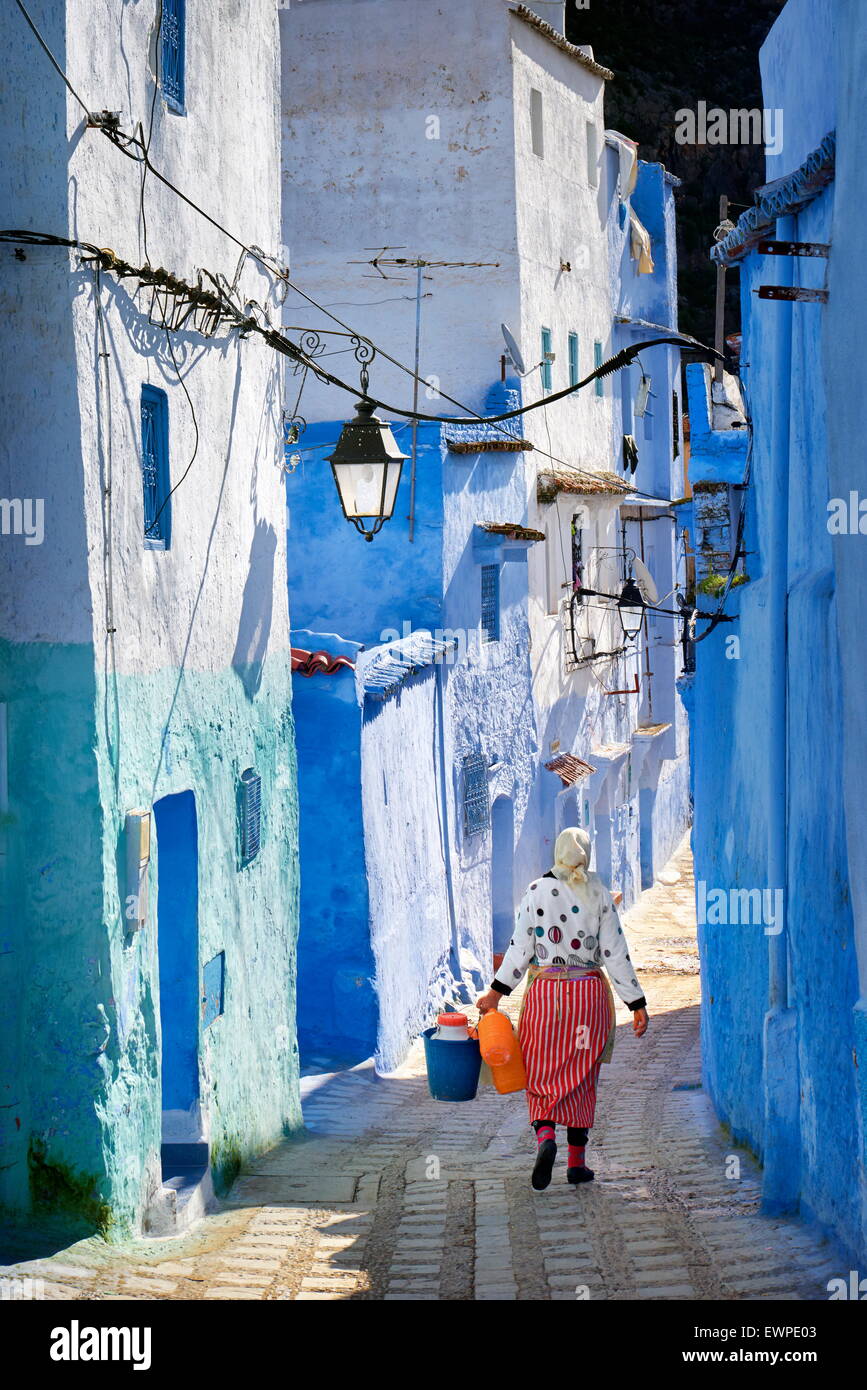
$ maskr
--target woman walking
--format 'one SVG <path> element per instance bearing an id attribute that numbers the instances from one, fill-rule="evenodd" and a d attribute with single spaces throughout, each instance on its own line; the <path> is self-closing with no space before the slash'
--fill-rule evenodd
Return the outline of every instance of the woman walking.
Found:
<path id="1" fill-rule="evenodd" d="M 623 1002 L 632 1010 L 634 1035 L 642 1037 L 648 1025 L 646 1006 L 613 900 L 598 874 L 589 871 L 590 840 L 584 829 L 568 828 L 556 838 L 554 868 L 531 883 L 517 913 L 513 938 L 488 992 L 476 1001 L 481 1013 L 495 1009 L 528 972 L 529 976 L 519 1024 L 519 1038 L 527 1076 L 527 1103 L 538 1146 L 531 1182 L 537 1191 L 548 1187 L 556 1155 L 555 1125 L 566 1125 L 568 1149 L 567 1182 L 576 1184 L 592 1180 L 594 1173 L 585 1163 L 585 1147 L 594 1119 L 599 1064 L 610 1059 L 614 1038 L 614 999 L 603 966 Z"/>

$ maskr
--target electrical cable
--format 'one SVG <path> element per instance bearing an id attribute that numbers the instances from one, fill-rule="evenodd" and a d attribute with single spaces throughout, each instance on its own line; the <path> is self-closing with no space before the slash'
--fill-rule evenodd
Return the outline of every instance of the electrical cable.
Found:
<path id="1" fill-rule="evenodd" d="M 224 313 L 246 333 L 258 333 L 275 350 L 306 366 L 323 382 L 337 387 L 372 406 L 407 419 L 441 424 L 478 423 L 490 424 L 515 418 L 579 391 L 596 379 L 614 373 L 630 363 L 638 351 L 662 343 L 680 343 L 679 339 L 665 338 L 629 345 L 602 364 L 581 381 L 526 406 L 491 416 L 473 415 L 469 422 L 458 417 L 433 415 L 390 404 L 349 383 L 318 365 L 316 360 L 276 329 L 262 327 L 255 319 L 243 317 L 221 289 L 221 303 Z M 109 249 L 75 239 L 28 231 L 4 229 L 0 233 L 0 241 L 13 241 L 28 244 L 65 246 L 86 251 L 105 268 L 121 275 L 132 275 L 146 283 L 190 293 L 191 287 L 159 268 L 145 266 L 137 268 L 120 259 Z M 574 472 L 596 479 L 597 475 L 568 464 Z"/>
<path id="2" fill-rule="evenodd" d="M 288 278 L 288 272 L 258 248 L 249 246 L 220 223 L 155 167 L 150 160 L 148 148 L 142 139 L 94 122 L 106 137 L 127 157 L 136 162 L 144 162 L 153 175 L 230 240 L 309 303 L 361 341 L 367 341 L 378 354 L 415 379 L 415 372 L 362 334 L 356 332 Z M 721 356 L 717 352 L 687 335 L 649 340 L 623 349 L 579 383 L 520 409 L 491 416 L 481 416 L 442 391 L 438 394 L 480 422 L 493 424 L 520 417 L 527 411 L 574 393 L 596 379 L 628 366 L 642 348 L 665 343 L 704 351 L 714 356 Z M 91 113 L 76 92 L 40 34 L 21 0 L 16 0 L 17 5 L 55 68 L 92 121 Z M 375 399 L 374 406 L 406 418 L 435 423 L 454 423 L 454 417 L 428 415 L 391 406 Z M 327 384 L 335 385 L 364 400 L 365 395 L 333 375 L 319 372 L 313 367 L 315 374 Z M 278 332 L 273 328 L 266 338 L 276 350 L 283 351 Z M 138 145 L 141 155 L 130 154 L 129 145 Z M 574 469 L 591 477 L 595 476 L 587 470 Z M 570 468 L 575 467 L 562 460 L 555 460 Z M 293 344 L 293 357 L 298 350 Z"/>
<path id="3" fill-rule="evenodd" d="M 158 13 L 155 43 L 156 70 L 154 74 L 154 83 L 149 120 L 148 135 L 144 147 L 145 156 L 148 155 L 153 136 L 157 96 L 159 89 L 159 66 L 161 62 L 161 38 L 163 19 L 163 0 L 157 0 Z M 149 264 L 149 257 L 147 241 L 147 220 L 145 206 L 145 188 L 148 170 L 147 157 L 142 166 L 139 201 L 145 262 Z"/>
<path id="4" fill-rule="evenodd" d="M 189 461 L 184 471 L 176 483 L 171 487 L 154 516 L 150 524 L 145 530 L 145 535 L 152 534 L 160 517 L 171 499 L 188 475 L 196 458 L 199 449 L 200 435 L 196 414 L 191 397 L 178 365 L 168 326 L 164 321 L 164 326 L 168 348 L 178 381 L 185 395 L 190 409 L 195 437 L 193 451 Z"/>
<path id="5" fill-rule="evenodd" d="M 53 54 L 21 0 L 15 0 L 17 6 L 52 65 L 70 92 L 82 108 L 89 120 L 94 120 L 91 111 L 73 86 L 65 72 Z"/>
<path id="6" fill-rule="evenodd" d="M 289 279 L 288 272 L 258 248 L 249 246 L 233 234 L 174 184 L 153 165 L 149 157 L 149 145 L 143 139 L 94 123 L 126 157 L 144 164 L 149 172 L 267 270 L 276 276 L 309 303 L 361 341 L 366 341 L 378 354 L 415 379 L 415 372 L 362 334 L 355 332 L 345 323 Z M 521 409 L 495 416 L 482 416 L 444 392 L 438 392 L 442 398 L 456 405 L 474 419 L 492 425 L 521 416 L 527 411 L 572 393 L 597 378 L 613 372 L 629 364 L 640 349 L 660 343 L 689 346 L 719 356 L 714 350 L 685 334 L 632 345 L 602 365 L 583 381 Z M 91 113 L 73 88 L 34 24 L 21 0 L 15 1 L 57 71 L 92 120 Z M 374 406 L 405 417 L 435 423 L 454 423 L 454 417 L 442 417 L 411 412 L 374 400 Z M 364 395 L 335 377 L 317 372 L 318 376 L 328 384 L 336 385 L 363 400 Z M 589 477 L 597 476 L 549 454 L 550 459 Z M 138 145 L 141 155 L 130 154 L 129 145 Z M 508 431 L 500 431 L 506 438 L 517 438 Z M 280 350 L 278 342 L 272 339 L 272 346 Z"/>

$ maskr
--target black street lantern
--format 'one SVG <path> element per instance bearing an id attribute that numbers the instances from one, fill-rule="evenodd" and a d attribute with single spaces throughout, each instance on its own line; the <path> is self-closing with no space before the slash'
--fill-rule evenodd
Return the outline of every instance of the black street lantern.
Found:
<path id="1" fill-rule="evenodd" d="M 355 420 L 345 424 L 333 453 L 329 458 L 344 515 L 369 542 L 373 537 L 392 516 L 404 461 L 408 457 L 399 450 L 389 425 L 374 414 L 374 403 L 365 397 L 358 402 Z"/>
<path id="2" fill-rule="evenodd" d="M 643 598 L 634 578 L 629 576 L 617 601 L 618 610 L 625 637 L 630 641 L 636 638 L 640 631 L 643 620 L 645 604 Z"/>

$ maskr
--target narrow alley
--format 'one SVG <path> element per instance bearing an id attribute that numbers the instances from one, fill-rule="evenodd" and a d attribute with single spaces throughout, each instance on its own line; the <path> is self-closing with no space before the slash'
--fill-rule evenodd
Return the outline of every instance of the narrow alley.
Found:
<path id="1" fill-rule="evenodd" d="M 429 1099 L 420 1045 L 397 1072 L 378 1079 L 368 1063 L 347 1072 L 303 1078 L 306 1139 L 282 1143 L 236 1181 L 228 1199 L 188 1236 L 118 1247 L 87 1239 L 49 1258 L 25 1262 L 2 1272 L 44 1281 L 44 1298 L 100 1300 L 729 1300 L 827 1300 L 827 1281 L 846 1272 L 831 1246 L 798 1220 L 769 1220 L 759 1214 L 759 1168 L 745 1151 L 728 1144 L 701 1086 L 698 1031 L 700 998 L 691 860 L 686 840 L 656 884 L 625 918 L 633 952 L 646 987 L 652 1023 L 645 1040 L 634 1040 L 622 1005 L 613 1063 L 602 1071 L 599 1110 L 588 1153 L 597 1180 L 578 1189 L 567 1187 L 561 1154 L 549 1190 L 534 1194 L 528 1179 L 535 1142 L 526 1120 L 524 1094 L 502 1097 L 486 1087 L 474 1103 L 448 1106 Z M 516 1014 L 520 997 L 509 998 L 509 1013 Z"/>

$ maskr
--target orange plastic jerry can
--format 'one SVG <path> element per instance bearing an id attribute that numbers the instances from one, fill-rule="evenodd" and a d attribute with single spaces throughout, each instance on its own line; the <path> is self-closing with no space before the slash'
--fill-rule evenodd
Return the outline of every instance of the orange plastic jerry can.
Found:
<path id="1" fill-rule="evenodd" d="M 509 1018 L 497 1010 L 491 1010 L 480 1018 L 477 1030 L 482 1059 L 489 1065 L 494 1086 L 501 1095 L 526 1089 L 526 1075 L 518 1039 Z"/>

